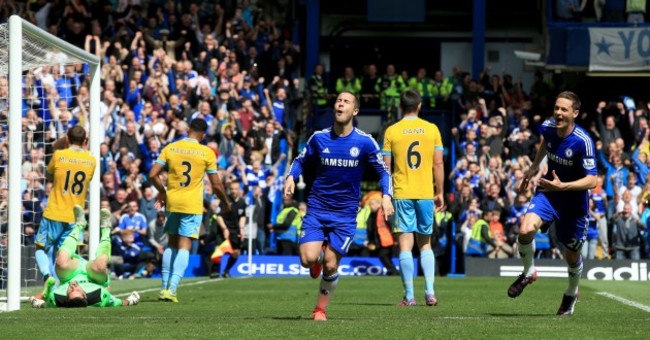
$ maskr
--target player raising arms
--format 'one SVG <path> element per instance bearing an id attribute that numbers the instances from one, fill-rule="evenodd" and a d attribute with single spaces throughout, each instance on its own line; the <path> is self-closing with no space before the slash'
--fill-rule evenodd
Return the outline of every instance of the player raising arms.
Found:
<path id="1" fill-rule="evenodd" d="M 114 297 L 107 289 L 110 284 L 110 278 L 108 274 L 107 266 L 110 260 L 111 250 L 111 212 L 105 208 L 100 211 L 100 240 L 95 259 L 91 261 L 87 261 L 76 254 L 77 245 L 80 240 L 81 233 L 87 225 L 82 206 L 76 205 L 73 213 L 78 221 L 65 238 L 57 254 L 56 273 L 60 280 L 60 285 L 54 289 L 56 280 L 52 277 L 47 278 L 43 293 L 41 294 L 42 298 L 31 297 L 30 301 L 33 308 L 67 307 L 68 308 L 93 306 L 98 307 L 112 307 L 136 305 L 140 300 L 140 295 L 136 292 L 131 293 L 127 299 L 123 300 Z"/>
<path id="2" fill-rule="evenodd" d="M 537 277 L 533 261 L 535 251 L 534 234 L 545 223 L 555 223 L 558 240 L 565 245 L 564 256 L 568 265 L 569 283 L 556 315 L 572 315 L 578 295 L 578 286 L 583 267 L 580 250 L 586 238 L 588 221 L 589 205 L 588 189 L 594 188 L 597 183 L 597 171 L 593 141 L 585 130 L 575 124 L 575 119 L 578 115 L 581 104 L 579 97 L 574 92 L 564 91 L 557 96 L 555 104 L 553 117 L 542 124 L 540 145 L 533 163 L 526 172 L 519 189 L 520 193 L 525 191 L 530 180 L 538 171 L 539 164 L 544 157 L 548 157 L 548 171 L 539 182 L 538 190 L 531 201 L 520 228 L 518 239 L 519 250 L 524 267 L 523 272 L 508 289 L 508 295 L 513 298 L 519 296 L 527 285 L 531 284 Z"/>
<path id="3" fill-rule="evenodd" d="M 398 235 L 400 251 L 399 258 L 401 279 L 405 290 L 405 295 L 399 306 L 416 306 L 413 289 L 413 277 L 414 271 L 412 250 L 415 240 L 420 251 L 420 262 L 424 273 L 425 283 L 425 303 L 430 306 L 438 305 L 434 290 L 435 259 L 430 243 L 433 226 L 434 211 L 441 211 L 444 207 L 444 176 L 443 147 L 439 130 L 436 125 L 419 118 L 418 113 L 421 108 L 421 95 L 413 89 L 408 89 L 401 94 L 400 103 L 403 113 L 403 119 L 386 129 L 383 149 L 384 161 L 389 169 L 393 168 L 394 197 L 395 213 L 393 229 Z M 434 193 L 434 177 L 435 179 L 435 196 Z"/>
<path id="4" fill-rule="evenodd" d="M 162 265 L 162 286 L 159 299 L 165 301 L 178 302 L 176 295 L 177 288 L 188 264 L 192 239 L 197 239 L 199 235 L 199 229 L 202 221 L 204 188 L 203 179 L 206 172 L 215 192 L 221 202 L 228 202 L 222 182 L 217 173 L 216 157 L 213 150 L 199 143 L 203 138 L 207 129 L 207 124 L 205 120 L 197 118 L 190 123 L 187 138 L 170 144 L 165 147 L 151 169 L 149 176 L 153 184 L 159 192 L 156 203 L 158 208 L 167 205 L 167 221 L 165 225 L 165 230 L 169 235 L 169 247 L 163 252 Z M 162 181 L 159 176 L 164 169 L 168 170 L 167 190 L 163 185 Z M 226 211 L 230 209 L 230 204 L 226 203 Z"/>
<path id="5" fill-rule="evenodd" d="M 325 310 L 338 282 L 338 267 L 341 257 L 346 254 L 355 234 L 357 213 L 360 199 L 360 184 L 366 165 L 370 165 L 379 176 L 383 195 L 382 207 L 387 218 L 393 215 L 392 196 L 392 184 L 390 174 L 383 161 L 378 145 L 371 136 L 353 127 L 353 118 L 359 113 L 359 100 L 352 92 L 343 91 L 338 95 L 334 107 L 334 127 L 315 132 L 311 137 L 302 152 L 292 163 L 289 175 L 286 180 L 284 193 L 287 198 L 294 194 L 295 182 L 304 169 L 314 169 L 315 173 L 311 190 L 307 199 L 307 212 L 303 219 L 302 231 L 300 239 L 300 257 L 302 266 L 310 268 L 311 277 L 316 278 L 322 274 L 320 284 L 318 301 L 313 313 L 314 320 L 327 320 Z M 323 249 L 323 242 L 328 243 Z"/>
<path id="6" fill-rule="evenodd" d="M 53 246 L 58 249 L 62 242 L 73 229 L 74 224 L 76 223 L 73 209 L 75 205 L 84 206 L 89 185 L 95 170 L 96 160 L 89 152 L 84 149 L 87 141 L 86 130 L 80 126 L 74 126 L 68 130 L 66 137 L 61 139 L 55 143 L 55 148 L 61 148 L 55 151 L 47 168 L 47 181 L 53 181 L 52 189 L 35 239 L 36 249 L 35 256 L 38 267 L 46 281 L 50 276 L 50 260 L 46 252 Z"/>

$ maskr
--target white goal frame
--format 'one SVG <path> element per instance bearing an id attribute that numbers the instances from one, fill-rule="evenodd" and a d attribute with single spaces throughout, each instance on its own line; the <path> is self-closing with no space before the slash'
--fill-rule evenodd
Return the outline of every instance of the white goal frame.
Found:
<path id="1" fill-rule="evenodd" d="M 9 35 L 8 40 L 9 50 L 8 73 L 9 95 L 8 133 L 9 139 L 8 172 L 8 252 L 7 291 L 7 302 L 6 311 L 19 310 L 21 297 L 21 247 L 22 219 L 21 208 L 22 204 L 21 189 L 21 171 L 23 154 L 22 141 L 22 80 L 23 66 L 22 53 L 23 37 L 27 36 L 46 43 L 56 49 L 89 64 L 90 89 L 89 130 L 89 148 L 92 155 L 99 160 L 100 152 L 101 121 L 99 108 L 100 98 L 100 58 L 46 32 L 16 15 L 12 15 L 8 21 Z M 100 204 L 99 171 L 97 166 L 89 187 L 89 256 L 93 257 L 99 243 L 99 214 Z"/>

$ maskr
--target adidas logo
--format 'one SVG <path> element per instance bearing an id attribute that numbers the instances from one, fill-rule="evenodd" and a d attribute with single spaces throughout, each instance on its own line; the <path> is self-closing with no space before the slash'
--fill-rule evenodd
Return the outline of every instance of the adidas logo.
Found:
<path id="1" fill-rule="evenodd" d="M 328 147 L 324 148 L 326 149 L 323 149 L 322 153 L 325 154 L 329 154 L 330 152 Z"/>

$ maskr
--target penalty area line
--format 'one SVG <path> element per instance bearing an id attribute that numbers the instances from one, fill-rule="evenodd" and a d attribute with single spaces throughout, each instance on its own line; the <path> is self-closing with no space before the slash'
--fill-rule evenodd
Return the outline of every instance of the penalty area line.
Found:
<path id="1" fill-rule="evenodd" d="M 222 278 L 217 278 L 215 279 L 211 279 L 201 280 L 193 282 L 182 284 L 179 286 L 182 287 L 193 286 L 200 285 L 211 282 L 218 282 L 226 280 Z M 156 291 L 160 291 L 160 287 L 156 287 L 158 288 L 152 288 L 141 290 L 134 290 L 124 293 L 122 293 L 114 295 L 116 297 L 125 297 L 130 295 L 133 291 L 137 291 L 139 294 L 152 292 Z M 248 276 L 241 276 L 243 277 L 231 278 L 234 279 L 240 280 L 242 279 L 246 279 L 251 278 Z"/>
<path id="2" fill-rule="evenodd" d="M 621 303 L 625 305 L 637 308 L 650 313 L 650 306 L 645 305 L 616 295 L 608 292 L 597 292 L 597 294 L 611 299 Z"/>

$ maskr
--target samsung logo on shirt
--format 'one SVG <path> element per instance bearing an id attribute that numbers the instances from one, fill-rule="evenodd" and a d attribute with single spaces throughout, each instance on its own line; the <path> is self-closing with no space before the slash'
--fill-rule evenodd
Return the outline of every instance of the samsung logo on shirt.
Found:
<path id="1" fill-rule="evenodd" d="M 359 164 L 359 160 L 354 160 L 335 158 L 327 158 L 321 157 L 321 164 L 324 165 L 328 166 L 347 167 L 357 167 Z"/>
<path id="2" fill-rule="evenodd" d="M 558 156 L 549 152 L 547 152 L 547 155 L 549 159 L 561 165 L 567 166 L 571 166 L 573 165 L 573 161 Z"/>

